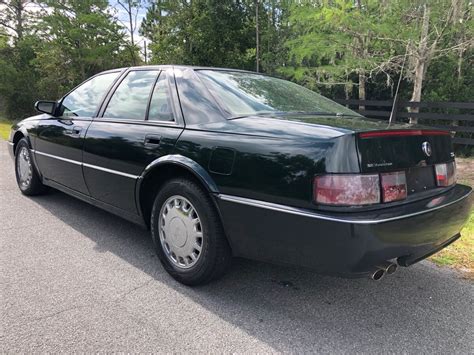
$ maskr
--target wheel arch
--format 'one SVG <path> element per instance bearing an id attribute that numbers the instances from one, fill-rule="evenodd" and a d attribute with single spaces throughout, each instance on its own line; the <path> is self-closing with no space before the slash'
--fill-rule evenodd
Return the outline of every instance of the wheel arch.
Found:
<path id="1" fill-rule="evenodd" d="M 191 159 L 181 155 L 169 155 L 158 158 L 147 166 L 139 178 L 136 185 L 136 203 L 142 217 L 147 226 L 149 226 L 152 206 L 153 206 L 154 198 L 160 187 L 168 180 L 174 177 L 184 177 L 193 180 L 205 189 L 208 193 L 213 194 L 219 193 L 217 185 L 207 171 L 199 164 Z M 219 214 L 220 215 L 219 209 L 213 198 L 211 198 Z"/>
<path id="2" fill-rule="evenodd" d="M 12 139 L 13 147 L 13 154 L 16 154 L 16 149 L 19 142 L 22 138 L 26 138 L 28 145 L 31 150 L 32 146 L 31 143 L 27 130 L 25 129 L 21 129 L 21 128 L 17 130 L 16 131 L 13 135 Z"/>

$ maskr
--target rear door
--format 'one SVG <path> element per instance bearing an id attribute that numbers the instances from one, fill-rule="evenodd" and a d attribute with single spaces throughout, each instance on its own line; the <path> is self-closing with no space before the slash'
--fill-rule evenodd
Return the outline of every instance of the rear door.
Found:
<path id="1" fill-rule="evenodd" d="M 147 165 L 159 157 L 171 153 L 177 140 L 183 129 L 183 123 L 178 104 L 173 73 L 172 69 L 164 71 L 148 69 L 144 70 L 134 69 L 128 72 L 116 86 L 107 99 L 99 117 L 94 120 L 88 130 L 85 138 L 83 162 L 84 177 L 92 197 L 128 212 L 137 213 L 137 207 L 135 201 L 135 189 L 137 180 Z"/>
<path id="2" fill-rule="evenodd" d="M 82 152 L 85 134 L 105 95 L 119 75 L 121 71 L 114 71 L 96 75 L 73 90 L 64 97 L 59 108 L 59 116 L 39 121 L 36 133 L 35 152 L 36 161 L 44 178 L 54 181 L 71 189 L 84 194 L 89 194 L 82 173 Z"/>

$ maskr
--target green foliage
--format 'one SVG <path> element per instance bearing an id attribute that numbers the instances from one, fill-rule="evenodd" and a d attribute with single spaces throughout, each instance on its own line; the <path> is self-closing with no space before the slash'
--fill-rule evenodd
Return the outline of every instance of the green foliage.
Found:
<path id="1" fill-rule="evenodd" d="M 186 1 L 156 1 L 149 9 L 141 29 L 142 33 L 151 40 L 152 62 L 161 64 L 168 63 L 234 67 L 252 69 L 254 65 L 253 50 L 255 46 L 254 30 L 252 25 L 253 13 L 250 6 L 245 2 L 238 2 L 231 0 L 195 0 L 190 2 Z"/>
<path id="2" fill-rule="evenodd" d="M 19 39 L 14 47 L 4 42 L 0 48 L 0 95 L 4 102 L 4 108 L 5 114 L 8 118 L 17 119 L 24 118 L 33 112 L 33 104 L 36 94 L 36 83 L 38 76 L 34 68 L 30 63 L 35 57 L 34 45 L 35 41 L 35 37 L 25 36 L 20 41 Z"/>
<path id="3" fill-rule="evenodd" d="M 122 0 L 126 11 L 128 4 L 135 8 L 141 4 L 146 5 L 146 14 L 139 33 L 148 39 L 152 64 L 185 64 L 239 68 L 252 70 L 256 68 L 257 47 L 256 15 L 258 11 L 259 65 L 262 72 L 280 75 L 334 98 L 358 98 L 361 94 L 372 99 L 392 99 L 406 51 L 407 57 L 400 94 L 403 99 L 410 99 L 414 87 L 417 59 L 424 58 L 422 90 L 424 100 L 470 101 L 474 96 L 473 48 L 474 26 L 472 19 L 473 4 L 466 0 L 435 1 L 417 0 L 315 0 L 311 1 L 265 0 Z M 110 2 L 106 0 L 35 0 L 36 11 L 28 7 L 32 2 L 21 0 L 0 0 L 3 6 L 0 16 L 0 109 L 10 118 L 20 118 L 32 113 L 33 102 L 38 99 L 56 99 L 88 77 L 103 70 L 142 63 L 137 45 L 126 35 L 126 31 L 116 18 Z M 428 7 L 429 11 L 428 34 L 426 38 L 427 49 L 423 51 L 421 37 L 424 16 Z"/>
<path id="4" fill-rule="evenodd" d="M 42 18 L 41 27 L 43 37 L 48 39 L 41 43 L 35 64 L 41 76 L 39 87 L 44 92 L 57 80 L 55 91 L 50 93 L 51 97 L 57 97 L 59 92 L 64 92 L 64 88 L 69 88 L 81 82 L 92 75 L 103 70 L 129 64 L 130 60 L 129 52 L 125 50 L 126 45 L 124 35 L 119 26 L 107 11 L 108 4 L 107 0 L 71 0 L 53 1 L 49 0 L 45 3 L 51 8 L 52 12 Z"/>
<path id="5" fill-rule="evenodd" d="M 57 99 L 73 87 L 92 75 L 104 70 L 129 65 L 138 57 L 138 48 L 130 45 L 126 42 L 123 30 L 108 10 L 108 0 L 45 0 L 37 3 L 49 11 L 35 12 L 27 11 L 26 2 L 19 0 L 12 0 L 5 15 L 0 20 L 6 21 L 8 31 L 0 32 L 0 97 L 6 117 L 13 119 L 19 119 L 34 113 L 33 104 L 37 99 Z M 17 9 L 22 10 L 17 17 L 13 16 Z M 14 41 L 8 41 L 8 33 L 13 37 Z"/>
<path id="6" fill-rule="evenodd" d="M 320 5 L 316 5 L 312 2 L 295 3 L 291 8 L 290 25 L 291 34 L 286 43 L 289 50 L 289 61 L 295 69 L 293 78 L 299 81 L 306 76 L 313 76 L 316 83 L 323 82 L 337 82 L 349 80 L 351 74 L 369 71 L 376 67 L 387 58 L 387 48 L 381 44 L 377 38 L 384 31 L 383 24 L 378 21 L 382 11 L 379 1 L 367 1 L 364 10 L 355 7 L 353 1 L 339 0 L 331 2 L 326 1 Z"/>

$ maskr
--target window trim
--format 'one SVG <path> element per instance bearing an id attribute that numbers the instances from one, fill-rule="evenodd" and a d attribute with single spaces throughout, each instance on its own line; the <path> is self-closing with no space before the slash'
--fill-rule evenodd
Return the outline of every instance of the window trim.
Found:
<path id="1" fill-rule="evenodd" d="M 207 87 L 202 82 L 196 73 L 196 68 L 187 66 L 177 66 L 173 68 L 173 82 L 175 89 L 173 94 L 176 99 L 175 105 L 178 105 L 179 114 L 183 123 L 184 127 L 190 127 L 204 123 L 219 122 L 227 121 L 227 116 L 215 99 L 209 92 Z M 192 117 L 192 112 L 185 112 L 188 110 L 189 100 L 186 93 L 183 89 L 188 81 L 198 84 L 194 89 L 198 92 L 200 96 L 207 100 L 212 104 L 211 108 L 205 110 L 207 114 L 211 113 L 212 117 L 208 115 L 208 119 L 204 121 L 196 120 Z"/>
<path id="2" fill-rule="evenodd" d="M 152 85 L 148 98 L 147 103 L 144 120 L 147 121 L 148 121 L 149 112 L 152 98 L 156 85 L 163 71 L 161 70 L 160 70 Z"/>
<path id="3" fill-rule="evenodd" d="M 116 83 L 121 77 L 125 69 L 114 69 L 98 73 L 85 80 L 73 88 L 61 97 L 58 101 L 58 109 L 61 109 L 64 99 L 68 96 L 74 91 L 83 85 L 97 77 L 102 75 L 114 73 L 119 73 L 116 77 L 112 82 L 106 89 L 104 94 L 97 105 L 94 112 L 92 116 L 68 116 L 69 119 L 76 119 L 81 118 L 90 120 L 95 118 L 101 110 L 104 100 L 107 96 Z M 61 115 L 55 117 L 63 117 L 63 112 Z"/>
<path id="4" fill-rule="evenodd" d="M 207 93 L 214 101 L 216 105 L 221 112 L 225 120 L 229 120 L 232 116 L 232 115 L 225 107 L 225 106 L 220 99 L 213 94 L 212 91 L 202 78 L 198 73 L 198 71 L 204 71 L 209 69 L 194 69 L 194 72 L 195 76 L 199 81 L 205 89 Z M 229 72 L 233 70 L 222 69 L 224 70 L 214 69 L 210 69 L 208 70 L 219 71 Z M 248 71 L 240 70 L 241 71 L 239 72 L 249 73 Z"/>
<path id="5" fill-rule="evenodd" d="M 169 79 L 169 73 L 166 73 L 163 69 L 159 74 L 154 83 L 149 97 L 146 113 L 145 117 L 145 121 L 153 123 L 154 122 L 158 122 L 172 124 L 177 124 L 177 119 L 174 107 L 174 103 L 172 98 L 172 94 Z M 168 90 L 168 100 L 170 104 L 173 115 L 173 121 L 153 120 L 149 120 L 149 114 L 154 92 L 159 80 L 163 73 L 164 73 L 166 77 L 165 78 L 166 82 L 165 83 L 166 87 Z"/>

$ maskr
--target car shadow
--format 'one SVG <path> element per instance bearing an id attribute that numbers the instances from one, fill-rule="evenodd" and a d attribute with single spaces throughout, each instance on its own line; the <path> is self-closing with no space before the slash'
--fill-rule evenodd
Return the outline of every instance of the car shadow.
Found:
<path id="1" fill-rule="evenodd" d="M 460 278 L 455 272 L 438 268 L 430 263 L 417 264 L 409 269 L 400 269 L 397 273 L 378 282 L 367 279 L 345 279 L 318 275 L 310 271 L 299 268 L 278 266 L 240 259 L 234 260 L 231 270 L 225 277 L 208 285 L 192 288 L 181 285 L 168 276 L 155 256 L 149 232 L 129 222 L 54 190 L 51 194 L 32 199 L 39 205 L 95 243 L 95 249 L 100 252 L 110 252 L 147 274 L 193 300 L 227 322 L 264 342 L 277 351 L 294 352 L 313 350 L 317 352 L 350 352 L 412 352 L 417 351 L 434 352 L 462 351 L 463 347 L 469 348 L 469 329 L 472 325 L 472 284 Z M 444 339 L 442 347 L 434 347 L 440 337 Z"/>

